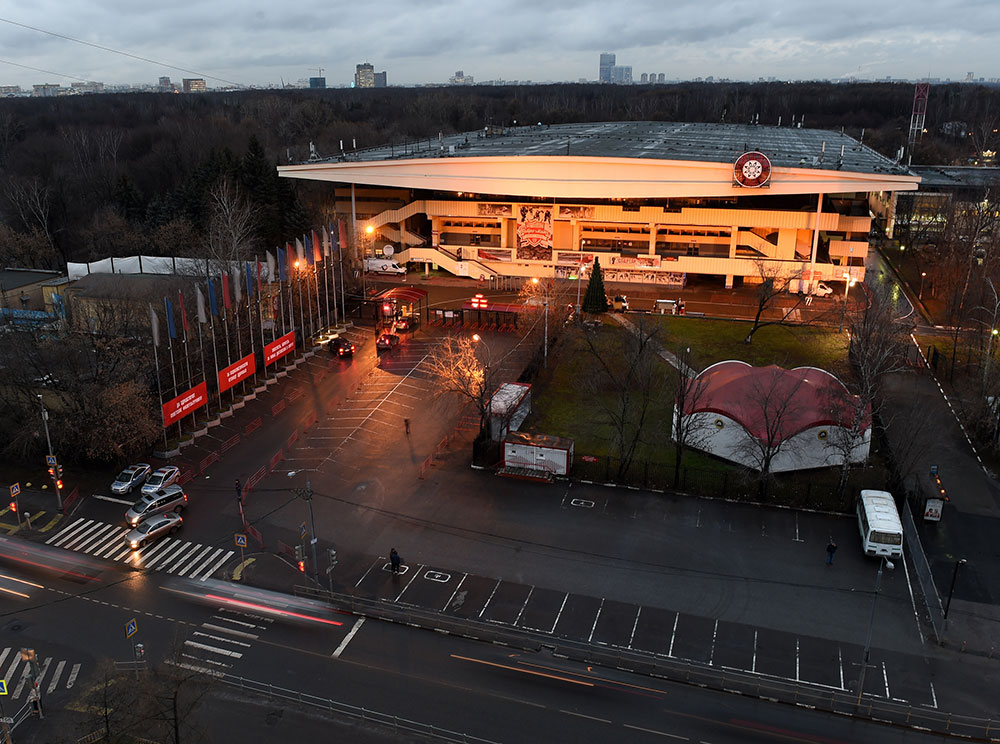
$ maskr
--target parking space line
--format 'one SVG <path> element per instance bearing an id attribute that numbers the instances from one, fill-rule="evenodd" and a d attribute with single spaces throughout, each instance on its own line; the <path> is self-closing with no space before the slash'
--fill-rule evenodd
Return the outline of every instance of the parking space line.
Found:
<path id="1" fill-rule="evenodd" d="M 717 618 L 715 621 L 712 638 L 712 642 L 708 664 L 712 666 L 714 662 L 714 652 L 716 644 L 717 634 L 719 621 Z"/>
<path id="2" fill-rule="evenodd" d="M 675 612 L 675 621 L 673 627 L 670 643 L 667 656 L 673 658 L 673 653 L 674 643 L 676 635 L 676 631 L 678 626 L 679 616 L 679 612 Z"/>
<path id="3" fill-rule="evenodd" d="M 385 558 L 380 555 L 365 572 L 360 579 L 356 582 L 355 587 L 361 586 L 360 585 L 373 569 L 380 565 L 384 562 Z"/>
<path id="4" fill-rule="evenodd" d="M 631 648 L 639 618 L 641 614 L 642 606 L 640 605 L 637 611 L 630 636 L 629 642 L 627 647 Z"/>
<path id="5" fill-rule="evenodd" d="M 529 601 L 535 587 L 532 585 L 529 589 L 528 594 L 513 623 L 514 626 L 517 626 L 523 613 L 526 606 Z"/>
<path id="6" fill-rule="evenodd" d="M 842 655 L 842 651 L 838 644 L 838 658 L 840 673 L 840 689 L 846 689 L 844 685 L 844 671 Z"/>
<path id="7" fill-rule="evenodd" d="M 493 589 L 489 597 L 484 605 L 479 612 L 478 617 L 481 618 L 488 607 L 503 579 L 498 579 L 496 584 Z"/>
<path id="8" fill-rule="evenodd" d="M 600 617 L 605 602 L 605 598 L 601 598 L 601 603 L 598 609 L 590 634 L 589 634 L 587 642 L 591 644 L 593 637 L 594 633 L 596 630 L 596 626 Z"/>
<path id="9" fill-rule="evenodd" d="M 800 641 L 798 637 L 796 637 L 796 642 L 795 649 L 796 647 L 795 666 L 795 678 L 796 682 L 800 682 Z"/>
<path id="10" fill-rule="evenodd" d="M 884 682 L 885 692 L 886 699 L 892 699 L 890 693 L 886 666 L 884 660 L 882 663 L 883 678 Z"/>
<path id="11" fill-rule="evenodd" d="M 936 693 L 934 688 L 933 681 L 930 681 L 929 684 L 931 693 L 932 701 L 932 707 L 936 709 L 938 708 L 938 705 L 936 697 Z"/>
<path id="12" fill-rule="evenodd" d="M 393 601 L 398 602 L 409 587 L 414 581 L 420 573 L 426 566 L 423 564 L 419 564 L 418 568 L 414 572 L 410 579 L 398 594 Z"/>
<path id="13" fill-rule="evenodd" d="M 469 574 L 465 573 L 454 591 L 445 604 L 441 611 L 446 611 L 449 606 L 460 589 L 468 575 Z"/>
<path id="14" fill-rule="evenodd" d="M 758 629 L 754 627 L 754 631 L 753 654 L 752 659 L 751 672 L 755 674 L 756 672 L 756 665 L 758 645 Z"/>
<path id="15" fill-rule="evenodd" d="M 565 593 L 559 610 L 553 623 L 552 628 L 548 631 L 553 634 L 556 627 L 567 602 L 569 594 Z"/>

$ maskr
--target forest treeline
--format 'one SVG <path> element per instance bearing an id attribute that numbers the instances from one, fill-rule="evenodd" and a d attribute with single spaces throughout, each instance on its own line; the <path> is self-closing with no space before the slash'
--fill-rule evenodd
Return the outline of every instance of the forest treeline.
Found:
<path id="1" fill-rule="evenodd" d="M 914 88 L 911 84 L 772 83 L 688 84 L 653 86 L 604 86 L 578 83 L 519 87 L 456 87 L 419 89 L 252 91 L 182 95 L 148 93 L 0 100 L 0 260 L 4 266 L 62 268 L 66 263 L 122 255 L 206 255 L 218 220 L 226 220 L 226 210 L 241 207 L 253 216 L 249 239 L 252 250 L 270 248 L 329 218 L 329 187 L 277 178 L 275 165 L 307 159 L 311 142 L 322 158 L 347 150 L 479 129 L 487 125 L 625 120 L 757 123 L 770 126 L 802 121 L 804 127 L 843 130 L 891 158 L 907 140 Z M 994 146 L 1000 88 L 956 84 L 931 87 L 924 137 L 912 156 L 913 163 L 967 164 L 984 146 Z"/>

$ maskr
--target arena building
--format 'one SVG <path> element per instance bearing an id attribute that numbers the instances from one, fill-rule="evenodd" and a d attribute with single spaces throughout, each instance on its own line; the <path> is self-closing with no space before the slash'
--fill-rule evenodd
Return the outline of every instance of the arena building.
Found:
<path id="1" fill-rule="evenodd" d="M 804 288 L 817 281 L 863 279 L 873 213 L 891 234 L 895 194 L 917 188 L 920 180 L 905 168 L 843 133 L 778 126 L 650 122 L 607 122 L 498 128 L 358 151 L 277 168 L 283 177 L 332 182 L 336 213 L 348 220 L 356 259 L 390 248 L 397 263 L 433 265 L 457 275 L 479 278 L 584 275 L 597 256 L 609 281 L 683 287 L 693 276 L 725 288 L 771 275 L 802 279 Z"/>

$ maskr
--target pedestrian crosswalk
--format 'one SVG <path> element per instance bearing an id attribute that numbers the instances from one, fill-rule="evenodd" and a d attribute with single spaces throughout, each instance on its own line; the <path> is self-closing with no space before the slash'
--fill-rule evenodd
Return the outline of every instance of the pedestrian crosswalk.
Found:
<path id="1" fill-rule="evenodd" d="M 34 680 L 39 691 L 51 695 L 60 688 L 71 689 L 77 680 L 82 665 L 78 663 L 72 664 L 65 660 L 55 660 L 51 657 L 39 657 L 34 664 L 23 659 L 20 650 L 8 647 L 0 651 L 0 673 L 7 682 L 8 695 L 17 701 L 26 691 L 30 691 Z M 36 674 L 38 679 L 32 680 Z"/>
<path id="2" fill-rule="evenodd" d="M 185 669 L 215 676 L 226 674 L 236 660 L 240 659 L 251 646 L 253 641 L 258 640 L 262 632 L 269 628 L 274 619 L 219 607 L 208 622 L 203 623 L 183 644 L 175 660 L 168 662 Z"/>
<path id="3" fill-rule="evenodd" d="M 170 537 L 165 537 L 139 550 L 132 550 L 123 540 L 130 530 L 122 526 L 84 518 L 79 518 L 45 541 L 50 545 L 128 564 L 135 568 L 152 569 L 192 579 L 206 580 L 218 570 L 234 555 L 234 551 Z"/>

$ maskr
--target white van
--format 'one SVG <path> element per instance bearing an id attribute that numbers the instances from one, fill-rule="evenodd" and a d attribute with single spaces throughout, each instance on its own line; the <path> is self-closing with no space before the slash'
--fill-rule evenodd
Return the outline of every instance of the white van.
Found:
<path id="1" fill-rule="evenodd" d="M 393 260 L 389 258 L 367 257 L 365 260 L 365 271 L 387 274 L 395 274 L 404 275 L 408 272 L 405 267 L 399 265 Z"/>
<path id="2" fill-rule="evenodd" d="M 862 490 L 857 505 L 857 518 L 863 549 L 866 555 L 901 559 L 903 538 L 901 522 L 895 502 L 890 493 L 876 490 Z"/>

